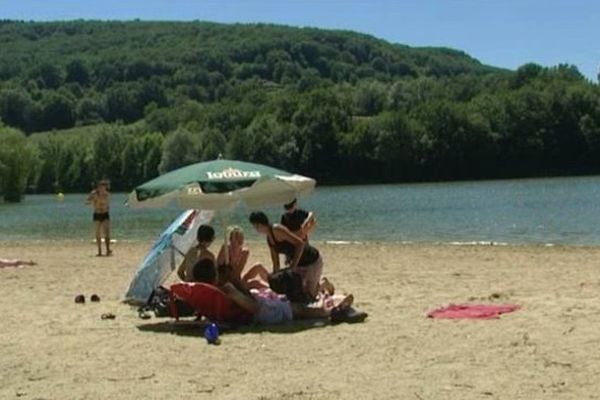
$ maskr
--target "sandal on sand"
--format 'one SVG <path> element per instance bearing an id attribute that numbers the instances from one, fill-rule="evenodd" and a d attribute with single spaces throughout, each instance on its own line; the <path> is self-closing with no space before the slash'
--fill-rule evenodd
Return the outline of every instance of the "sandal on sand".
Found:
<path id="1" fill-rule="evenodd" d="M 100 297 L 96 294 L 92 294 L 90 298 L 90 301 L 93 302 L 100 302 Z"/>
<path id="2" fill-rule="evenodd" d="M 138 316 L 141 320 L 142 319 L 146 320 L 151 318 L 151 315 L 146 312 L 147 311 L 143 309 L 139 309 L 138 312 Z"/>
<path id="3" fill-rule="evenodd" d="M 74 300 L 75 303 L 81 304 L 85 303 L 85 296 L 82 294 L 80 294 L 76 296 Z"/>
<path id="4" fill-rule="evenodd" d="M 113 320 L 117 317 L 114 314 L 110 313 L 105 313 L 101 315 L 101 319 L 104 320 Z"/>
<path id="5" fill-rule="evenodd" d="M 349 323 L 359 323 L 364 321 L 368 316 L 367 312 L 358 311 L 351 307 L 350 307 L 336 311 L 332 310 L 331 317 L 331 322 L 335 324 L 344 322 Z"/>

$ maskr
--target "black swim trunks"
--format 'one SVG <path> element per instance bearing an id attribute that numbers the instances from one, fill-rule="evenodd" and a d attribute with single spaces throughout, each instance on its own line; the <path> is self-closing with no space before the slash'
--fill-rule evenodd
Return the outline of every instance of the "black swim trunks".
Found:
<path id="1" fill-rule="evenodd" d="M 95 221 L 102 222 L 110 219 L 108 211 L 103 213 L 93 213 L 93 220 Z"/>

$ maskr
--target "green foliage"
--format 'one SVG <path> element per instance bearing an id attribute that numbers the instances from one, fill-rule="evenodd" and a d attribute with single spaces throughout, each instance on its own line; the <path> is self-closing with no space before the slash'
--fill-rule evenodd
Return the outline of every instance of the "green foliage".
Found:
<path id="1" fill-rule="evenodd" d="M 33 170 L 34 166 L 33 160 L 34 156 L 34 151 L 26 139 L 25 135 L 16 129 L 5 127 L 0 124 L 0 191 L 3 195 L 4 200 L 8 202 L 19 202 L 26 188 L 28 180 Z"/>
<path id="2" fill-rule="evenodd" d="M 345 32 L 290 28 L 271 25 L 224 25 L 208 23 L 122 22 L 68 22 L 34 23 L 4 21 L 0 26 L 0 36 L 3 46 L 0 56 L 0 83 L 24 90 L 12 109 L 0 108 L 0 117 L 8 124 L 28 132 L 42 131 L 92 123 L 117 121 L 132 122 L 144 118 L 144 108 L 154 102 L 160 107 L 173 107 L 188 99 L 208 103 L 224 100 L 248 79 L 271 84 L 270 90 L 278 90 L 282 85 L 292 87 L 302 92 L 311 90 L 327 82 L 356 84 L 358 80 L 367 79 L 388 83 L 395 79 L 404 79 L 427 75 L 452 76 L 468 73 L 480 75 L 495 71 L 462 53 L 445 49 L 417 49 L 392 45 L 368 36 Z M 44 93 L 58 91 L 76 84 L 78 93 L 73 100 L 93 99 L 92 103 L 84 103 L 75 113 L 64 101 L 58 104 L 61 117 L 51 118 L 44 112 L 39 115 L 25 111 L 27 106 L 45 110 L 48 102 Z M 377 85 L 373 82 L 368 85 L 374 90 Z"/>
<path id="3" fill-rule="evenodd" d="M 25 131 L 33 162 L 28 172 L 30 187 L 40 192 L 62 191 L 87 191 L 93 180 L 109 178 L 114 190 L 127 190 L 166 171 L 194 162 L 213 159 L 219 156 L 263 163 L 313 176 L 323 182 L 386 182 L 443 179 L 462 179 L 600 172 L 600 88 L 584 78 L 574 66 L 564 64 L 548 68 L 530 62 L 513 72 L 486 66 L 462 52 L 444 48 L 410 48 L 352 32 L 292 28 L 265 24 L 232 25 L 192 22 L 71 22 L 33 23 L 8 21 L 0 24 L 0 117 L 6 125 Z"/>
<path id="4" fill-rule="evenodd" d="M 164 148 L 161 161 L 159 165 L 159 171 L 162 173 L 168 172 L 186 165 L 198 162 L 200 158 L 199 144 L 197 138 L 190 132 L 186 130 L 177 130 L 168 136 L 164 144 Z"/>

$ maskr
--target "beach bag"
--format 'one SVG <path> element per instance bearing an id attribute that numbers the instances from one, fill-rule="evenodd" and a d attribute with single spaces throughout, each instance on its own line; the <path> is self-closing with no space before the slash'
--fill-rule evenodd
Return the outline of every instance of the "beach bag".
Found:
<path id="1" fill-rule="evenodd" d="M 184 317 L 195 316 L 196 310 L 188 304 L 179 299 L 172 299 L 169 290 L 161 286 L 154 290 L 147 302 L 145 306 L 140 309 L 141 312 L 152 311 L 157 318 L 164 317 Z"/>
<path id="2" fill-rule="evenodd" d="M 313 302 L 315 300 L 309 295 L 305 294 L 303 290 L 302 277 L 290 268 L 284 268 L 274 273 L 269 276 L 269 286 L 274 292 L 285 295 L 290 302 L 306 304 Z"/>

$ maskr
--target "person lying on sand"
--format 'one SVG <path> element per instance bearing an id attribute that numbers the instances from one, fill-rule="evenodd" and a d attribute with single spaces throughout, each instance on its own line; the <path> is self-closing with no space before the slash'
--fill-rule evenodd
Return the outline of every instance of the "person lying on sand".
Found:
<path id="1" fill-rule="evenodd" d="M 18 259 L 1 259 L 0 257 L 0 268 L 7 267 L 11 267 L 32 266 L 37 264 L 32 260 L 26 261 Z"/>
<path id="2" fill-rule="evenodd" d="M 293 319 L 324 318 L 331 317 L 333 322 L 340 322 L 349 315 L 349 310 L 354 300 L 353 294 L 346 295 L 333 309 L 319 308 L 313 308 L 302 304 L 292 303 L 283 297 L 266 288 L 261 290 L 253 290 L 248 293 L 238 288 L 231 282 L 223 282 L 227 280 L 219 277 L 219 271 L 213 262 L 208 259 L 199 260 L 194 269 L 194 275 L 195 281 L 217 286 L 226 294 L 229 299 L 248 312 L 252 314 L 256 323 L 268 325 L 283 323 Z M 362 321 L 367 314 L 361 313 Z"/>
<path id="3" fill-rule="evenodd" d="M 194 282 L 193 269 L 197 262 L 204 259 L 208 259 L 215 263 L 215 255 L 208 249 L 213 242 L 215 237 L 215 229 L 208 225 L 202 225 L 198 227 L 196 238 L 197 236 L 197 244 L 189 249 L 185 255 L 183 261 L 177 270 L 177 274 L 182 281 L 190 282 Z"/>

